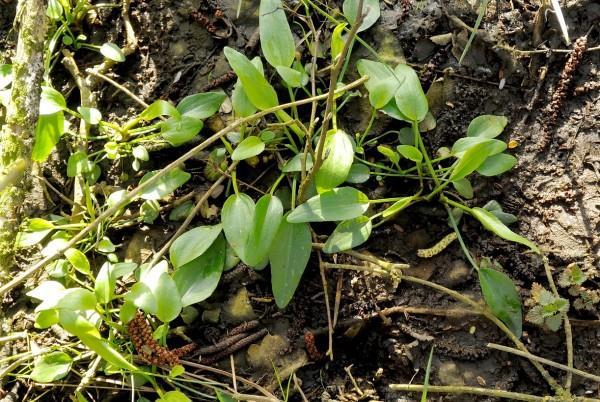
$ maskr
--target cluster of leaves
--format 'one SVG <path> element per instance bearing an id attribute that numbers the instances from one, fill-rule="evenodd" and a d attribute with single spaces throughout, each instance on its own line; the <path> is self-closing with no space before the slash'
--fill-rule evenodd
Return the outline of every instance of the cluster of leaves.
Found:
<path id="1" fill-rule="evenodd" d="M 577 263 L 571 263 L 561 273 L 557 282 L 560 287 L 567 289 L 570 295 L 576 298 L 573 302 L 573 306 L 578 310 L 582 310 L 595 311 L 595 310 L 600 302 L 600 289 L 591 289 L 583 284 L 591 278 Z"/>
<path id="2" fill-rule="evenodd" d="M 532 286 L 530 298 L 526 301 L 526 305 L 531 307 L 525 317 L 527 321 L 537 325 L 545 327 L 552 331 L 556 331 L 560 328 L 564 315 L 569 311 L 569 304 L 568 300 L 556 296 L 536 282 Z"/>
<path id="3" fill-rule="evenodd" d="M 265 129 L 260 119 L 249 119 L 210 153 L 205 175 L 214 181 L 231 162 L 243 161 L 254 167 L 266 153 L 278 153 L 284 160 L 279 165 L 278 177 L 257 201 L 239 190 L 234 170 L 228 187 L 233 190 L 222 205 L 219 224 L 192 228 L 176 239 L 169 248 L 169 258 L 151 266 L 119 261 L 115 246 L 106 235 L 112 219 L 46 269 L 50 278 L 28 294 L 41 302 L 36 309 L 36 327 L 44 328 L 57 323 L 104 359 L 112 368 L 125 371 L 139 370 L 130 362 L 128 344 L 119 341 L 123 323 L 127 323 L 139 308 L 161 321 L 154 334 L 164 342 L 171 322 L 215 292 L 223 272 L 240 261 L 258 271 L 270 265 L 272 290 L 277 305 L 283 309 L 292 299 L 311 257 L 314 223 L 329 222 L 335 226 L 323 247 L 324 253 L 336 253 L 358 247 L 368 240 L 375 225 L 381 225 L 413 204 L 437 199 L 449 210 L 451 225 L 459 233 L 454 221 L 466 214 L 476 219 L 488 231 L 539 253 L 535 244 L 508 228 L 516 219 L 493 200 L 482 207 L 469 207 L 461 200 L 473 198 L 472 176 L 497 176 L 515 166 L 516 158 L 504 152 L 508 145 L 497 138 L 507 125 L 506 117 L 489 115 L 476 117 L 469 126 L 465 137 L 457 140 L 445 154 L 432 161 L 421 135 L 436 125 L 416 71 L 406 65 L 389 66 L 379 61 L 363 59 L 356 64 L 359 74 L 370 77 L 365 84 L 374 116 L 381 112 L 395 119 L 400 130 L 392 145 L 368 138 L 369 129 L 353 137 L 337 126 L 339 111 L 352 94 L 340 93 L 334 98 L 332 128 L 309 130 L 315 121 L 306 124 L 295 106 L 288 115 L 280 106 L 277 85 L 266 78 L 274 76 L 293 102 L 298 94 L 308 93 L 309 69 L 296 54 L 296 45 L 281 0 L 261 0 L 259 19 L 261 46 L 265 61 L 278 75 L 270 75 L 259 56 L 251 60 L 233 48 L 225 47 L 225 56 L 238 77 L 230 97 L 235 119 L 250 117 L 258 111 L 272 113 L 279 123 Z M 155 143 L 178 147 L 195 138 L 203 128 L 203 120 L 216 113 L 227 95 L 221 91 L 190 95 L 175 105 L 163 100 L 156 101 L 123 126 L 104 120 L 99 109 L 80 107 L 71 111 L 61 93 L 48 86 L 43 89 L 33 159 L 44 162 L 65 133 L 77 139 L 65 117 L 71 116 L 88 124 L 96 136 L 88 138 L 95 151 L 79 150 L 70 155 L 67 166 L 67 176 L 81 178 L 85 183 L 87 216 L 77 224 L 58 216 L 30 219 L 19 237 L 19 246 L 29 247 L 49 238 L 41 254 L 63 247 L 84 224 L 106 208 L 122 207 L 113 217 L 123 216 L 126 206 L 140 204 L 140 220 L 150 223 L 159 217 L 160 203 L 192 177 L 183 166 L 171 169 L 131 200 L 123 188 L 104 195 L 104 203 L 89 189 L 101 176 L 100 160 L 130 160 L 133 171 L 142 171 Z M 519 337 L 521 333 L 521 302 L 510 277 L 484 262 L 478 268 L 482 292 L 489 307 Z M 357 185 L 385 174 L 419 180 L 419 189 L 415 194 L 385 199 L 370 199 Z M 335 26 L 331 40 L 331 62 L 335 64 L 348 40 L 343 34 L 357 21 L 358 1 L 346 0 L 342 8 L 347 21 Z M 379 1 L 369 0 L 365 2 L 359 32 L 372 26 L 379 17 Z M 49 9 L 52 18 L 69 27 L 72 10 L 61 0 L 53 0 Z M 63 373 L 71 361 L 63 354 L 50 356 Z M 105 261 L 96 272 L 88 256 L 93 254 Z M 381 160 L 374 163 L 361 158 L 375 149 Z M 160 172 L 149 171 L 139 180 L 142 185 Z M 187 212 L 175 209 L 172 218 Z M 0 68 L 0 90 L 5 81 Z M 42 370 L 42 362 L 33 369 Z"/>

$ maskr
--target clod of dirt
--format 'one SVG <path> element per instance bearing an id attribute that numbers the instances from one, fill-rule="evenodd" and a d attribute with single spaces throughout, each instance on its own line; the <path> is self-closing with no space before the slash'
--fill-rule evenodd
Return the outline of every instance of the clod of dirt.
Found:
<path id="1" fill-rule="evenodd" d="M 439 365 L 437 374 L 440 381 L 443 385 L 464 385 L 465 383 L 461 372 L 454 361 L 449 361 L 447 362 L 443 362 Z"/>
<path id="2" fill-rule="evenodd" d="M 251 305 L 247 289 L 242 286 L 225 304 L 223 314 L 226 320 L 234 324 L 252 320 L 256 318 L 256 315 Z"/>
<path id="3" fill-rule="evenodd" d="M 440 283 L 446 287 L 453 288 L 465 282 L 469 279 L 471 273 L 471 269 L 469 267 L 464 261 L 459 259 L 460 260 L 454 260 L 446 270 L 443 275 L 440 279 Z"/>
<path id="4" fill-rule="evenodd" d="M 220 318 L 221 310 L 220 308 L 214 308 L 212 309 L 208 309 L 203 311 L 202 314 L 202 320 L 203 322 L 214 323 L 218 323 Z"/>
<path id="5" fill-rule="evenodd" d="M 278 364 L 284 355 L 285 351 L 289 348 L 289 340 L 279 335 L 271 335 L 269 334 L 264 337 L 260 343 L 252 344 L 247 351 L 247 361 L 252 367 L 259 368 L 272 368 L 274 363 L 276 367 L 281 365 Z"/>

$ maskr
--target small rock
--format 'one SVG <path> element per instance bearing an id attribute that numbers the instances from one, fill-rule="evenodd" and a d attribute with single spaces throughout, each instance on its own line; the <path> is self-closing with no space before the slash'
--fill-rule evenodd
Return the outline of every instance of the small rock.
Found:
<path id="1" fill-rule="evenodd" d="M 454 260 L 446 270 L 444 274 L 440 279 L 440 283 L 445 286 L 451 288 L 455 287 L 462 284 L 470 278 L 471 270 L 464 260 Z"/>
<path id="2" fill-rule="evenodd" d="M 223 312 L 226 320 L 232 323 L 239 323 L 257 318 L 256 315 L 252 308 L 247 289 L 242 286 L 225 304 Z"/>
<path id="3" fill-rule="evenodd" d="M 438 377 L 440 381 L 443 385 L 464 385 L 464 380 L 462 375 L 456 364 L 452 361 L 439 363 L 438 372 Z"/>
<path id="4" fill-rule="evenodd" d="M 247 351 L 247 360 L 250 365 L 256 368 L 272 368 L 274 363 L 276 367 L 280 366 L 279 362 L 285 354 L 284 352 L 289 348 L 289 341 L 280 335 L 273 335 L 267 334 L 260 343 L 252 344 Z"/>

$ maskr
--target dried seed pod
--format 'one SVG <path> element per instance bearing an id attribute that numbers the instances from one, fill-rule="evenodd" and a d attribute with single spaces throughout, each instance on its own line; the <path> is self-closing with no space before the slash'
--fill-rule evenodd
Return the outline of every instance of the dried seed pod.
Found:
<path id="1" fill-rule="evenodd" d="M 444 250 L 447 246 L 457 239 L 457 233 L 453 232 L 448 234 L 432 247 L 427 249 L 421 249 L 417 250 L 417 255 L 422 258 L 430 258 L 438 254 Z"/>
<path id="2" fill-rule="evenodd" d="M 587 46 L 587 36 L 582 36 L 574 44 L 573 50 L 570 55 L 564 68 L 560 75 L 560 80 L 554 92 L 551 100 L 546 112 L 548 116 L 540 142 L 540 149 L 543 149 L 547 146 L 550 139 L 550 131 L 555 125 L 558 119 L 559 112 L 562 107 L 567 95 L 568 89 L 574 74 L 582 60 Z"/>

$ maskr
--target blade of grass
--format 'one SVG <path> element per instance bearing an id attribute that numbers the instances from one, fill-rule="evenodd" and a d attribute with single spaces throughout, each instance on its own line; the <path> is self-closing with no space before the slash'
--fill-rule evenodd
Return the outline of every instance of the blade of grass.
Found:
<path id="1" fill-rule="evenodd" d="M 434 346 L 432 345 L 428 360 L 426 371 L 425 375 L 423 392 L 421 398 L 421 402 L 427 402 L 427 396 L 429 385 L 429 381 L 431 369 L 432 360 L 434 348 Z"/>

